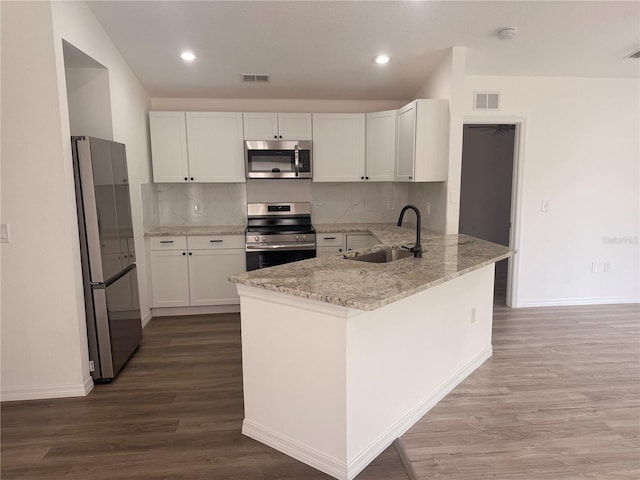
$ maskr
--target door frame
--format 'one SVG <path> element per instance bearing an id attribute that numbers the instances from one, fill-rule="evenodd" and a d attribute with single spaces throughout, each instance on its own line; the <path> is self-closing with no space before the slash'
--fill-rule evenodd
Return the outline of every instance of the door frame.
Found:
<path id="1" fill-rule="evenodd" d="M 524 161 L 526 120 L 524 116 L 497 115 L 488 116 L 465 115 L 463 121 L 463 133 L 462 142 L 464 142 L 464 126 L 478 124 L 515 124 L 512 183 L 510 220 L 511 224 L 509 239 L 509 246 L 516 253 L 508 259 L 508 267 L 506 301 L 507 307 L 518 307 L 519 289 L 519 269 L 520 265 L 518 252 L 520 248 L 520 242 L 522 230 L 522 223 L 524 172 L 525 163 Z"/>

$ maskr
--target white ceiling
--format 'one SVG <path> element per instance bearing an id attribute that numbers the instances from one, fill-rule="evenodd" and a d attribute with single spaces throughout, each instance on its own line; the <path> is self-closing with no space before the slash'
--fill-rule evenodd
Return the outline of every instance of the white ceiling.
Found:
<path id="1" fill-rule="evenodd" d="M 356 99 L 399 100 L 412 98 L 447 49 L 455 45 L 467 47 L 467 73 L 484 75 L 528 75 L 606 77 L 640 77 L 640 60 L 622 58 L 640 47 L 640 1 L 628 1 L 333 1 L 106 1 L 89 2 L 90 7 L 151 96 L 156 97 Z M 271 83 L 264 85 L 244 84 L 239 81 L 242 73 L 271 74 Z M 508 26 L 517 26 L 518 34 L 514 40 L 502 41 L 496 38 L 497 29 Z M 380 51 L 392 55 L 391 63 L 381 68 L 369 60 Z M 191 49 L 199 57 L 191 64 L 184 63 L 178 56 L 183 49 Z"/>

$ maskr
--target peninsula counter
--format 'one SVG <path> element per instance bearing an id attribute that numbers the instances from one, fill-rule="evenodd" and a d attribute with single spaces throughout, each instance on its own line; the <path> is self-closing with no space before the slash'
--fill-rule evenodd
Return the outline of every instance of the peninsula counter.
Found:
<path id="1" fill-rule="evenodd" d="M 341 480 L 351 480 L 397 438 L 405 432 L 459 383 L 491 356 L 494 263 L 513 254 L 508 248 L 463 235 L 439 235 L 422 231 L 423 258 L 407 258 L 384 264 L 358 262 L 349 257 L 389 247 L 413 246 L 416 230 L 389 225 L 374 224 L 358 226 L 379 239 L 380 244 L 357 252 L 327 256 L 235 275 L 230 280 L 236 282 L 241 301 L 243 375 L 245 415 L 243 433 Z"/>

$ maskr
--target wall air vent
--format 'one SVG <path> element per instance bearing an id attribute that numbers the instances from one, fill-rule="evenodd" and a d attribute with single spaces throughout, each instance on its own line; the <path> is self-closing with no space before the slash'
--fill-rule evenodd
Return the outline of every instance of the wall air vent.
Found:
<path id="1" fill-rule="evenodd" d="M 270 75 L 266 74 L 241 74 L 241 76 L 242 82 L 249 83 L 269 83 L 270 79 Z"/>
<path id="2" fill-rule="evenodd" d="M 640 59 L 640 49 L 637 50 L 624 57 L 625 58 L 629 58 Z"/>
<path id="3" fill-rule="evenodd" d="M 500 102 L 500 92 L 474 92 L 474 110 L 484 110 L 495 111 L 499 110 Z"/>

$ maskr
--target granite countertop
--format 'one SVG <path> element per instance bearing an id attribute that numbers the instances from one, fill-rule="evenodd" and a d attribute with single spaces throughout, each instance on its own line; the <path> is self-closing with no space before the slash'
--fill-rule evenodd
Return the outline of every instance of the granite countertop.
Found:
<path id="1" fill-rule="evenodd" d="M 145 232 L 145 236 L 177 236 L 182 235 L 186 236 L 205 235 L 244 235 L 245 233 L 246 225 L 209 225 L 205 226 L 166 226 L 150 229 Z"/>
<path id="2" fill-rule="evenodd" d="M 418 259 L 411 257 L 384 264 L 378 264 L 355 261 L 344 258 L 356 256 L 356 252 L 324 256 L 298 262 L 242 273 L 229 278 L 232 282 L 366 311 L 374 310 L 482 267 L 511 256 L 514 252 L 506 247 L 465 235 L 442 235 L 423 230 L 421 241 L 424 251 L 423 258 Z M 379 240 L 380 244 L 356 251 L 361 254 L 380 250 L 385 247 L 412 246 L 415 242 L 415 228 L 398 227 L 393 224 L 346 224 L 314 225 L 318 233 L 335 232 L 362 232 L 371 233 Z"/>

